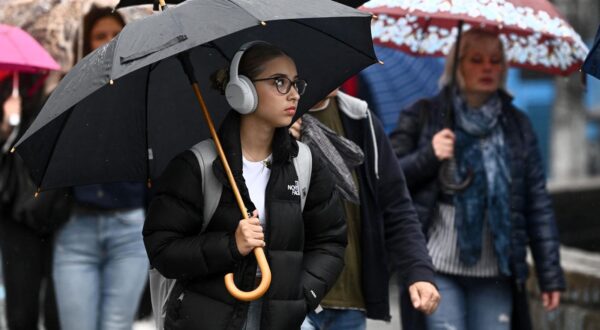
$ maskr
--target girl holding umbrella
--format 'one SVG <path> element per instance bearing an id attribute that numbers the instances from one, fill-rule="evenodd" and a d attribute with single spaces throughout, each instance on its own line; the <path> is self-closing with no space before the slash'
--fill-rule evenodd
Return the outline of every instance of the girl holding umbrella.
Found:
<path id="1" fill-rule="evenodd" d="M 228 101 L 235 111 L 230 111 L 220 129 L 221 143 L 244 203 L 252 216 L 240 221 L 241 216 L 220 160 L 216 159 L 210 168 L 223 187 L 221 198 L 211 219 L 203 219 L 203 204 L 202 177 L 198 161 L 190 150 L 173 159 L 158 182 L 156 195 L 151 203 L 143 233 L 150 262 L 165 277 L 178 279 L 168 304 L 165 321 L 165 329 L 298 329 L 308 311 L 315 309 L 342 270 L 346 238 L 346 226 L 330 174 L 322 161 L 312 156 L 312 173 L 305 208 L 301 211 L 297 175 L 292 161 L 299 153 L 299 145 L 287 132 L 295 114 L 299 99 L 306 87 L 306 82 L 298 78 L 295 62 L 279 48 L 262 42 L 243 45 L 235 55 L 228 74 L 221 70 L 211 77 L 216 88 L 226 91 Z M 236 300 L 225 289 L 223 277 L 226 273 L 235 273 L 236 283 L 242 290 L 251 290 L 260 279 L 255 258 L 249 253 L 256 247 L 265 247 L 273 277 L 269 291 L 259 300 L 250 303 Z M 233 96 L 231 82 L 241 80 L 249 87 L 244 95 Z M 248 102 L 234 102 L 238 97 L 248 98 Z M 204 232 L 201 225 L 210 220 Z"/>
<path id="2" fill-rule="evenodd" d="M 437 271 L 436 282 L 443 298 L 437 311 L 426 319 L 427 329 L 440 329 L 450 325 L 457 329 L 510 329 L 511 323 L 530 326 L 525 303 L 521 305 L 528 268 L 526 261 L 526 247 L 530 247 L 534 258 L 544 306 L 551 311 L 559 305 L 560 291 L 565 290 L 565 282 L 559 261 L 559 241 L 550 199 L 545 187 L 545 177 L 535 134 L 527 117 L 512 104 L 512 98 L 505 90 L 507 64 L 502 42 L 495 33 L 473 28 L 465 33 L 448 55 L 445 72 L 441 80 L 444 90 L 437 97 L 419 101 L 400 114 L 398 125 L 391 135 L 392 143 L 407 179 L 420 220 L 427 235 L 430 254 Z M 438 177 L 440 164 L 453 158 L 456 162 L 456 171 L 451 174 L 451 180 L 460 179 L 465 185 L 447 186 Z M 446 128 L 445 111 L 447 105 L 452 105 L 451 126 Z M 455 64 L 457 68 L 457 88 L 452 88 L 449 82 Z M 412 320 L 410 309 L 405 309 L 403 319 Z M 458 62 L 454 61 L 455 51 L 459 51 Z"/>

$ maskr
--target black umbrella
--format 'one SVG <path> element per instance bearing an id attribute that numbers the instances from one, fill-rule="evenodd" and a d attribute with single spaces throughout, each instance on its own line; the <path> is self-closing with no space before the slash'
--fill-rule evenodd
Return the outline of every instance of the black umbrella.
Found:
<path id="1" fill-rule="evenodd" d="M 131 23 L 114 39 L 79 62 L 60 83 L 28 130 L 17 144 L 16 149 L 29 168 L 35 182 L 41 189 L 104 182 L 137 180 L 144 181 L 158 176 L 173 157 L 209 135 L 194 95 L 219 121 L 229 108 L 221 95 L 210 89 L 208 76 L 219 68 L 227 67 L 232 56 L 243 43 L 253 40 L 264 40 L 280 47 L 295 60 L 299 73 L 310 84 L 299 104 L 296 116 L 300 116 L 348 78 L 376 61 L 370 33 L 370 15 L 328 0 L 265 0 L 256 2 L 219 0 L 188 0 L 173 8 Z M 254 249 L 260 264 L 265 259 L 261 249 Z M 246 216 L 245 207 L 240 203 L 241 215 Z M 183 74 L 182 58 L 189 74 Z M 238 292 L 236 298 L 245 299 L 242 292 Z M 229 282 L 233 284 L 233 276 L 228 273 Z M 210 119 L 209 130 L 214 133 Z M 218 147 L 218 138 L 213 136 Z"/>
<path id="2" fill-rule="evenodd" d="M 582 68 L 584 72 L 593 76 L 600 80 L 600 25 L 597 32 L 595 38 L 594 43 L 591 49 L 586 58 Z"/>

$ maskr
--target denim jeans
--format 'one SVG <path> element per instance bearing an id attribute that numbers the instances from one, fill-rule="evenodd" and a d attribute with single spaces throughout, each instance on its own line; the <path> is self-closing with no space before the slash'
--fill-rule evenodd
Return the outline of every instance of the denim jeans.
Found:
<path id="1" fill-rule="evenodd" d="M 320 313 L 310 312 L 305 319 L 301 327 L 301 330 L 366 330 L 366 317 L 365 312 L 359 310 L 347 309 L 323 309 Z"/>
<path id="2" fill-rule="evenodd" d="M 477 330 L 481 329 L 492 330 L 509 330 L 511 325 L 512 301 L 512 291 L 509 279 L 489 278 L 481 278 L 436 274 L 435 280 L 442 298 L 437 310 L 431 315 L 426 318 L 427 330 Z"/>
<path id="3" fill-rule="evenodd" d="M 75 210 L 69 221 L 59 232 L 56 239 L 53 271 L 61 329 L 66 330 L 131 330 L 133 321 L 148 274 L 149 263 L 144 246 L 141 233 L 144 221 L 144 213 L 141 208 L 127 211 L 106 211 L 96 212 Z"/>

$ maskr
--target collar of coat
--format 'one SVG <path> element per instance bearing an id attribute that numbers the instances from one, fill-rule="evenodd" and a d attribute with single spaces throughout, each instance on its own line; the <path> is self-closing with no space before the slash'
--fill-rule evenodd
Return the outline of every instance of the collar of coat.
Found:
<path id="1" fill-rule="evenodd" d="M 241 190 L 246 190 L 242 172 L 242 166 L 243 166 L 240 135 L 240 123 L 241 115 L 231 109 L 219 129 L 218 133 L 223 150 L 235 179 L 242 194 L 247 193 Z M 275 130 L 272 149 L 273 158 L 272 169 L 288 162 L 298 155 L 298 146 L 295 140 L 290 137 L 287 126 Z M 219 156 L 213 163 L 213 171 L 220 182 L 226 186 L 231 187 Z"/>

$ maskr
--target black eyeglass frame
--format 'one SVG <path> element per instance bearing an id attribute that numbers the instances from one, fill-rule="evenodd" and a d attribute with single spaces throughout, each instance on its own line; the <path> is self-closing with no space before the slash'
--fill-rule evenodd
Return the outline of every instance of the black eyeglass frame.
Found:
<path id="1" fill-rule="evenodd" d="M 297 79 L 293 81 L 290 79 L 286 77 L 282 76 L 278 76 L 276 77 L 272 77 L 250 80 L 253 82 L 272 80 L 284 79 L 288 81 L 289 83 L 287 90 L 284 91 L 280 90 L 280 85 L 278 85 L 275 81 L 275 86 L 277 90 L 280 94 L 285 95 L 289 93 L 292 87 L 293 86 L 300 96 L 304 94 L 308 85 L 308 84 L 305 80 L 301 79 Z M 301 82 L 304 84 L 302 90 L 301 92 L 298 83 Z"/>

